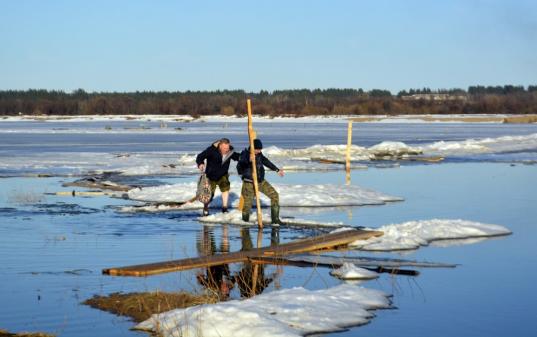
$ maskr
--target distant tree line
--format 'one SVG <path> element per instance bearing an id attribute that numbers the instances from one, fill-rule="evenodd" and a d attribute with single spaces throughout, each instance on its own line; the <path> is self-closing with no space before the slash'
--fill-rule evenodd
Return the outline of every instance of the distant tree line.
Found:
<path id="1" fill-rule="evenodd" d="M 404 90 L 395 95 L 387 90 L 375 89 L 368 91 L 360 89 L 319 89 L 277 90 L 270 92 L 262 90 L 254 93 L 241 90 L 169 92 L 154 92 L 150 91 L 122 93 L 116 92 L 89 92 L 79 89 L 72 92 L 41 90 L 10 90 L 0 91 L 0 115 L 138 115 L 142 114 L 189 115 L 196 117 L 207 115 L 244 115 L 246 111 L 245 98 L 252 98 L 254 103 L 254 112 L 261 115 L 272 116 L 340 115 L 451 114 L 522 114 L 537 113 L 537 85 L 531 85 L 526 88 L 522 86 L 504 85 L 506 86 L 471 86 L 466 90 L 458 88 L 433 90 L 427 88 Z"/>

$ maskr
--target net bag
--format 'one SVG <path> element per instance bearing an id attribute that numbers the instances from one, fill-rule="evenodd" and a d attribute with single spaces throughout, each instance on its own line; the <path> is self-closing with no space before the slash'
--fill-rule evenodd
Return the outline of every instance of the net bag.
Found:
<path id="1" fill-rule="evenodd" d="M 210 185 L 209 180 L 206 175 L 207 174 L 202 174 L 199 179 L 197 189 L 196 195 L 196 199 L 202 203 L 206 204 L 210 202 L 212 194 L 212 193 Z"/>

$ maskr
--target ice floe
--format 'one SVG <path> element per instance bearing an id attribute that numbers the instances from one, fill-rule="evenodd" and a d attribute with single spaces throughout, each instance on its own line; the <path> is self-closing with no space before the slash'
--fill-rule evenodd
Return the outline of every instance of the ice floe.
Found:
<path id="1" fill-rule="evenodd" d="M 465 220 L 441 219 L 432 219 L 428 220 L 410 221 L 405 223 L 385 225 L 375 229 L 384 232 L 383 236 L 366 240 L 360 240 L 353 242 L 350 246 L 360 250 L 377 251 L 385 251 L 417 249 L 421 246 L 425 246 L 432 242 L 438 240 L 475 238 L 498 236 L 511 234 L 511 230 L 499 225 L 487 224 Z"/>
<path id="2" fill-rule="evenodd" d="M 423 146 L 422 150 L 424 153 L 445 155 L 464 155 L 484 153 L 499 153 L 523 151 L 532 151 L 537 150 L 537 133 L 521 136 L 504 136 L 496 138 L 473 139 L 469 139 L 461 141 L 443 141 L 437 142 Z"/>
<path id="3" fill-rule="evenodd" d="M 321 160 L 326 160 L 343 163 L 346 157 L 347 145 L 314 145 L 309 147 L 301 149 L 283 149 L 273 146 L 264 149 L 264 153 L 276 160 L 280 158 L 290 158 L 303 161 L 310 160 L 316 161 Z M 412 155 L 417 155 L 422 153 L 420 148 L 409 146 L 401 142 L 391 142 L 385 141 L 368 148 L 355 145 L 350 146 L 350 153 L 351 161 L 368 161 L 383 156 L 398 157 Z"/>
<path id="4" fill-rule="evenodd" d="M 348 186 L 329 184 L 307 185 L 297 185 L 273 184 L 274 188 L 279 192 L 280 205 L 286 207 L 309 207 L 342 206 L 379 205 L 394 201 L 402 201 L 403 198 L 392 196 L 358 186 L 354 185 Z M 129 198 L 133 200 L 155 202 L 184 202 L 191 199 L 195 195 L 196 187 L 196 182 L 177 184 L 133 189 L 128 192 Z M 235 207 L 238 205 L 241 186 L 241 183 L 232 183 L 230 194 L 230 207 Z M 222 203 L 220 191 L 216 190 L 215 197 L 211 205 L 213 207 L 221 207 Z M 181 209 L 195 209 L 202 208 L 202 204 L 197 201 L 185 204 Z M 261 200 L 262 206 L 270 206 L 270 200 L 261 193 Z"/>
<path id="5" fill-rule="evenodd" d="M 259 295 L 242 301 L 237 300 L 174 310 L 154 315 L 149 319 L 137 325 L 136 329 L 158 332 L 165 337 L 194 336 L 238 336 L 303 336 L 308 334 L 343 330 L 347 327 L 364 324 L 370 321 L 375 316 L 370 310 L 386 308 L 391 306 L 388 294 L 380 291 L 346 284 L 338 286 L 326 289 L 312 291 L 300 287 L 275 291 Z"/>
<path id="6" fill-rule="evenodd" d="M 467 155 L 501 153 L 528 151 L 533 151 L 537 150 L 537 133 L 519 136 L 505 136 L 494 138 L 472 139 L 468 139 L 460 141 L 441 141 L 428 144 L 410 145 L 401 142 L 385 141 L 368 148 L 355 145 L 351 146 L 350 151 L 352 161 L 365 161 L 381 159 L 391 160 L 396 159 L 419 155 L 439 155 L 443 156 L 458 155 Z M 343 162 L 345 157 L 346 149 L 346 145 L 316 145 L 301 149 L 283 149 L 275 147 L 269 147 L 263 151 L 276 158 L 291 158 L 294 160 L 302 160 L 323 159 L 332 161 Z"/>
<path id="7" fill-rule="evenodd" d="M 369 279 L 374 279 L 379 277 L 378 273 L 369 270 L 364 268 L 358 267 L 351 263 L 344 263 L 341 267 L 335 269 L 330 272 L 331 275 L 345 280 Z"/>

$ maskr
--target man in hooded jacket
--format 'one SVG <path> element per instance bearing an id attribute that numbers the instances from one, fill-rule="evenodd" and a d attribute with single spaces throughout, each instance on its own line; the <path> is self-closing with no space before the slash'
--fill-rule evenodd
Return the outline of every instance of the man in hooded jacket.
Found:
<path id="1" fill-rule="evenodd" d="M 201 172 L 205 171 L 211 187 L 212 195 L 213 196 L 217 186 L 218 186 L 222 194 L 222 212 L 228 212 L 228 202 L 230 186 L 229 177 L 229 173 L 228 173 L 231 160 L 239 161 L 239 154 L 233 151 L 233 146 L 231 146 L 229 139 L 223 138 L 215 142 L 201 153 L 197 155 L 196 160 L 197 165 Z M 204 204 L 203 215 L 206 216 L 209 214 L 209 204 L 213 198 L 212 196 L 209 203 Z"/>

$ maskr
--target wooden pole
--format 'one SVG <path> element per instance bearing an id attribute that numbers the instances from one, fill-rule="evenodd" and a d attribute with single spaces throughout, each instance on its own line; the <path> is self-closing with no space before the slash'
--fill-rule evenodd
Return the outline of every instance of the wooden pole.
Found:
<path id="1" fill-rule="evenodd" d="M 250 295 L 252 297 L 256 295 L 257 285 L 258 281 L 259 268 L 259 264 L 257 263 L 253 263 L 252 282 L 251 290 Z"/>
<path id="2" fill-rule="evenodd" d="M 351 152 L 350 154 L 352 143 L 352 121 L 348 121 L 348 129 L 346 153 L 346 182 L 348 186 L 350 183 L 350 174 L 351 168 L 350 164 L 351 158 Z"/>
<path id="3" fill-rule="evenodd" d="M 257 213 L 258 227 L 263 229 L 262 214 L 261 206 L 260 202 L 258 185 L 257 176 L 256 162 L 254 144 L 254 139 L 257 137 L 253 128 L 252 117 L 252 112 L 251 99 L 247 99 L 248 123 L 248 130 L 250 149 L 250 153 L 252 161 L 252 175 L 255 194 L 256 200 Z"/>

